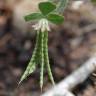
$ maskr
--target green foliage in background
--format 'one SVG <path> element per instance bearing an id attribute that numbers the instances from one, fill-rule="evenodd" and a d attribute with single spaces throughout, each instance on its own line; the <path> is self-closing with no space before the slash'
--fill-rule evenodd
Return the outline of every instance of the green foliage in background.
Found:
<path id="1" fill-rule="evenodd" d="M 96 0 L 91 0 L 92 3 L 96 4 Z"/>

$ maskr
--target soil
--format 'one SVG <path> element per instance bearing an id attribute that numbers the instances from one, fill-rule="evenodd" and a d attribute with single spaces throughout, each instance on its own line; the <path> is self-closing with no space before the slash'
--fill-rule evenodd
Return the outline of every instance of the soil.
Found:
<path id="1" fill-rule="evenodd" d="M 31 57 L 34 48 L 36 35 L 31 32 L 26 32 L 26 35 L 21 32 L 23 30 L 20 30 L 14 26 L 13 27 L 12 20 L 12 14 L 10 10 L 5 8 L 6 10 L 5 12 L 3 9 L 3 13 L 0 16 L 0 96 L 40 96 L 41 92 L 40 93 L 39 78 L 40 69 L 38 67 L 35 72 L 25 80 L 22 84 L 18 86 L 18 82 L 19 82 L 21 76 L 26 68 L 27 65 Z M 91 24 L 92 24 L 92 22 L 81 15 L 80 13 L 68 10 L 66 10 L 64 14 L 65 16 L 65 23 L 61 25 L 58 27 L 52 29 L 52 32 L 49 32 L 49 52 L 50 62 L 52 70 L 56 83 L 60 82 L 64 77 L 68 76 L 71 72 L 75 70 L 85 62 L 96 50 L 96 45 L 95 47 L 96 41 L 96 29 L 91 29 L 93 30 L 87 32 L 83 30 L 86 27 Z M 85 82 L 79 85 L 74 89 L 73 88 L 73 93 L 77 96 L 96 96 L 96 91 L 95 82 L 96 78 L 91 74 Z M 52 86 L 49 80 L 46 72 L 45 71 L 44 86 L 43 90 L 44 92 L 47 90 Z"/>

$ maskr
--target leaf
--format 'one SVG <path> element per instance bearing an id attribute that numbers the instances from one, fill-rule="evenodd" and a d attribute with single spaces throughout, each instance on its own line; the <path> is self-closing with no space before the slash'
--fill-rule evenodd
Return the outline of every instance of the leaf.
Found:
<path id="1" fill-rule="evenodd" d="M 47 17 L 47 19 L 51 22 L 55 24 L 59 24 L 63 23 L 64 19 L 64 17 L 60 15 L 56 14 L 49 14 Z"/>
<path id="2" fill-rule="evenodd" d="M 40 13 L 34 13 L 24 16 L 25 21 L 37 20 L 43 18 L 43 15 Z"/>
<path id="3" fill-rule="evenodd" d="M 91 0 L 92 3 L 96 4 L 96 0 Z"/>
<path id="4" fill-rule="evenodd" d="M 52 4 L 54 3 L 48 2 L 43 2 L 39 3 L 39 8 L 43 15 L 47 15 L 48 14 L 54 10 L 56 9 L 56 5 Z"/>

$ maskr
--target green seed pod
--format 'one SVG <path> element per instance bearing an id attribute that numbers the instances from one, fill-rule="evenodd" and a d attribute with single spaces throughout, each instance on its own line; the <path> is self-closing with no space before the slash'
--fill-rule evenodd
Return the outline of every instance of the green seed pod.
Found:
<path id="1" fill-rule="evenodd" d="M 39 32 L 37 32 L 37 35 L 35 48 L 33 52 L 33 54 L 27 68 L 26 69 L 23 75 L 22 76 L 20 81 L 19 84 L 25 79 L 26 79 L 27 75 L 28 77 L 33 71 L 34 73 L 35 68 L 36 70 L 36 65 L 37 61 L 36 63 L 37 58 L 36 60 L 37 56 L 38 50 L 37 52 L 39 45 L 38 47 L 39 41 Z"/>
<path id="2" fill-rule="evenodd" d="M 51 70 L 49 62 L 48 49 L 48 32 L 46 32 L 48 31 L 44 32 L 44 62 L 46 65 L 46 69 L 47 67 L 49 77 L 53 85 L 55 84 L 53 76 Z"/>
<path id="3" fill-rule="evenodd" d="M 42 91 L 43 83 L 44 71 L 44 55 L 43 51 L 44 49 L 43 48 L 44 44 L 43 46 L 44 42 L 43 44 L 44 40 L 44 32 L 40 32 L 42 37 L 41 38 L 41 42 L 42 40 L 41 45 L 41 64 L 40 62 L 41 66 L 40 79 L 40 87 Z"/>

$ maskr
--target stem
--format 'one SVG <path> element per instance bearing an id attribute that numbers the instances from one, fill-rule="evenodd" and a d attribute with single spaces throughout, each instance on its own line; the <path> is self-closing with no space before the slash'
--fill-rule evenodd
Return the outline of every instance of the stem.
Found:
<path id="1" fill-rule="evenodd" d="M 50 2 L 54 2 L 58 0 L 56 0 L 47 0 Z"/>
<path id="2" fill-rule="evenodd" d="M 53 76 L 51 70 L 49 62 L 48 49 L 48 43 L 47 45 L 48 41 L 48 32 L 46 32 L 48 31 L 44 32 L 44 60 L 46 61 L 44 61 L 46 65 L 48 72 L 49 77 L 53 85 L 55 84 Z"/>
<path id="3" fill-rule="evenodd" d="M 62 14 L 64 11 L 69 1 L 70 0 L 59 0 L 59 2 L 57 6 L 57 10 L 56 8 L 55 12 Z"/>

